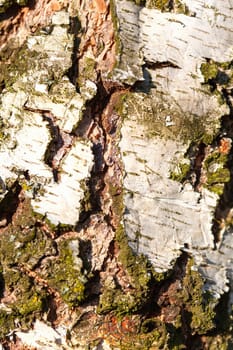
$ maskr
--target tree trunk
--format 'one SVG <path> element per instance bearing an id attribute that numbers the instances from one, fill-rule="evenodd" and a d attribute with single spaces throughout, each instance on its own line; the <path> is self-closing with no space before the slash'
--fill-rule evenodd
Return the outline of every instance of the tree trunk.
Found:
<path id="1" fill-rule="evenodd" d="M 228 349 L 232 347 L 233 264 L 232 158 L 233 118 L 232 1 L 176 0 L 172 1 L 142 0 L 71 0 L 5 1 L 0 1 L 1 37 L 0 174 L 0 243 L 1 271 L 0 336 L 3 349 L 56 349 Z"/>

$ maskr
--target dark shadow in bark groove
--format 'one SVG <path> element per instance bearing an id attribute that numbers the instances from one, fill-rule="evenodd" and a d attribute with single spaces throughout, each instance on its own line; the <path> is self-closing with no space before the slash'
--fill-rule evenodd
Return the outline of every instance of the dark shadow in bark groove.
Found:
<path id="1" fill-rule="evenodd" d="M 58 151 L 65 144 L 61 135 L 60 129 L 57 125 L 56 126 L 51 118 L 51 117 L 46 116 L 45 112 L 43 115 L 42 113 L 43 119 L 43 121 L 47 121 L 48 123 L 48 128 L 51 136 L 51 140 L 48 145 L 45 152 L 44 159 L 45 163 L 51 167 L 52 169 L 53 177 L 55 182 L 59 182 L 59 169 L 55 168 L 53 164 L 54 157 L 55 157 Z"/>
<path id="2" fill-rule="evenodd" d="M 104 179 L 104 175 L 107 170 L 107 166 L 104 159 L 104 154 L 106 142 L 106 131 L 103 126 L 102 121 L 102 114 L 109 102 L 112 94 L 119 89 L 125 89 L 120 85 L 113 82 L 109 82 L 105 83 L 102 79 L 99 72 L 97 83 L 97 92 L 95 96 L 91 100 L 86 103 L 86 107 L 83 116 L 82 120 L 79 124 L 78 128 L 74 132 L 77 137 L 82 137 L 86 134 L 92 123 L 98 126 L 102 132 L 103 141 L 92 142 L 93 145 L 92 148 L 94 156 L 94 165 L 91 174 L 90 179 L 87 184 L 90 192 L 90 197 L 91 211 L 88 212 L 88 214 L 95 213 L 101 211 L 101 197 L 100 195 L 105 186 Z M 80 216 L 86 217 L 83 212 Z"/>
<path id="3" fill-rule="evenodd" d="M 83 262 L 84 268 L 86 271 L 90 272 L 92 268 L 91 264 L 92 260 L 92 256 L 93 252 L 92 249 L 92 244 L 91 240 L 81 240 L 81 239 L 79 240 L 80 256 Z"/>
<path id="4" fill-rule="evenodd" d="M 150 73 L 146 64 L 145 63 L 142 67 L 143 76 L 144 80 L 138 81 L 136 81 L 130 89 L 131 92 L 142 92 L 147 94 L 149 93 L 151 89 L 156 87 L 152 80 L 151 74 Z"/>
<path id="5" fill-rule="evenodd" d="M 233 198 L 232 194 L 233 188 L 233 147 L 231 147 L 226 165 L 230 172 L 230 181 L 225 184 L 224 188 L 223 193 L 220 198 L 215 210 L 213 223 L 212 230 L 214 237 L 214 242 L 217 243 L 221 240 L 220 233 L 222 229 L 222 225 L 228 224 L 224 221 L 228 218 L 228 217 L 233 206 Z M 222 117 L 221 134 L 231 139 L 233 144 L 233 113 L 231 107 L 231 113 Z M 228 222 L 232 226 L 233 222 Z"/>
<path id="6" fill-rule="evenodd" d="M 70 81 L 76 88 L 77 92 L 79 92 L 79 88 L 77 84 L 77 79 L 79 74 L 78 63 L 78 54 L 80 42 L 80 38 L 78 37 L 78 33 L 79 33 L 81 29 L 81 25 L 79 20 L 78 17 L 70 17 L 70 33 L 74 35 L 73 46 L 73 52 L 71 57 L 72 61 L 72 64 L 67 73 L 67 75 Z"/>
<path id="7" fill-rule="evenodd" d="M 3 275 L 2 271 L 1 273 L 0 271 L 0 299 L 3 298 L 5 289 L 5 281 Z"/>
<path id="8" fill-rule="evenodd" d="M 0 14 L 0 22 L 4 20 L 6 20 L 13 17 L 16 17 L 23 7 L 28 7 L 30 9 L 34 9 L 35 7 L 36 1 L 34 0 L 29 0 L 26 5 L 22 6 L 16 3 L 13 3 L 5 12 Z"/>
<path id="9" fill-rule="evenodd" d="M 18 207 L 20 201 L 19 199 L 19 195 L 22 189 L 17 180 L 16 180 L 11 187 L 3 199 L 0 203 L 0 221 L 5 219 L 6 220 L 6 224 L 9 224 L 12 220 L 12 218 Z"/>
<path id="10" fill-rule="evenodd" d="M 52 323 L 56 322 L 57 318 L 57 304 L 55 300 L 53 295 L 49 295 L 47 298 L 47 303 L 46 307 L 48 311 L 47 312 L 47 321 Z"/>

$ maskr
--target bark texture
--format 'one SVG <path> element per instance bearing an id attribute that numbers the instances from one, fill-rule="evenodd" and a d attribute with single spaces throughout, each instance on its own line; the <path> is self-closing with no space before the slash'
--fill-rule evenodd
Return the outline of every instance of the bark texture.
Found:
<path id="1" fill-rule="evenodd" d="M 233 49 L 232 1 L 214 0 L 206 1 L 108 0 L 68 1 L 64 0 L 12 1 L 1 0 L 0 5 L 0 57 L 1 61 L 0 152 L 0 334 L 2 349 L 91 349 L 95 350 L 136 349 L 201 349 L 232 349 L 233 285 L 232 153 Z"/>

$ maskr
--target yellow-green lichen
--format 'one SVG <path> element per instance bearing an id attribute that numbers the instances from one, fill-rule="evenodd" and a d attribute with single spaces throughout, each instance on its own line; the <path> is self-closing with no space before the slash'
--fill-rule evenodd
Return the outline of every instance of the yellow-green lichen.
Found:
<path id="1" fill-rule="evenodd" d="M 201 72 L 204 78 L 204 82 L 206 83 L 211 79 L 212 79 L 216 78 L 218 71 L 218 65 L 214 62 L 210 62 L 208 63 L 202 63 L 201 66 Z"/>
<path id="2" fill-rule="evenodd" d="M 1 68 L 0 79 L 2 85 L 9 90 L 12 85 L 17 82 L 17 89 L 20 86 L 24 91 L 36 93 L 34 88 L 35 80 L 31 78 L 34 74 L 36 77 L 36 82 L 46 84 L 50 87 L 52 82 L 60 79 L 66 72 L 63 65 L 58 64 L 56 60 L 51 63 L 48 57 L 48 54 L 44 48 L 47 44 L 45 35 L 39 31 L 30 37 L 31 38 L 35 37 L 35 41 L 38 41 L 34 48 L 30 48 L 29 41 L 26 41 L 21 47 L 17 48 L 8 46 L 8 47 L 0 52 L 0 59 L 3 63 Z M 24 76 L 28 79 L 23 80 Z M 56 52 L 53 53 L 56 57 Z M 64 56 L 64 63 L 66 58 Z"/>
<path id="3" fill-rule="evenodd" d="M 8 301 L 2 309 L 0 309 L 0 338 L 4 337 L 8 333 L 16 327 L 21 327 L 21 329 L 28 328 L 31 324 L 36 314 L 42 314 L 46 309 L 46 294 L 41 287 L 35 285 L 32 278 L 26 275 L 18 269 L 14 267 L 6 266 L 4 263 L 2 266 L 2 274 L 4 282 L 4 287 L 0 294 L 8 295 Z"/>
<path id="4" fill-rule="evenodd" d="M 136 5 L 141 6 L 145 6 L 146 2 L 146 0 L 132 0 Z"/>
<path id="5" fill-rule="evenodd" d="M 148 8 L 156 8 L 161 10 L 162 11 L 168 10 L 169 8 L 168 9 L 169 1 L 167 0 L 147 0 L 146 4 Z"/>
<path id="6" fill-rule="evenodd" d="M 205 334 L 209 331 L 215 328 L 215 312 L 214 310 L 215 306 L 215 302 L 208 292 L 204 292 L 203 288 L 204 284 L 203 278 L 201 276 L 198 271 L 193 268 L 193 260 L 189 259 L 186 270 L 186 274 L 183 280 L 183 286 L 182 290 L 179 295 L 179 296 L 183 303 L 186 310 L 190 316 L 189 319 L 189 325 L 191 329 L 193 334 Z"/>
<path id="7" fill-rule="evenodd" d="M 45 309 L 45 301 L 46 297 L 45 293 L 42 289 L 37 286 L 35 286 L 32 278 L 13 268 L 9 269 L 6 269 L 3 274 L 5 282 L 9 290 L 15 289 L 14 293 L 16 300 L 10 306 L 13 313 L 19 315 L 19 317 L 23 317 L 36 312 L 40 312 Z"/>
<path id="8" fill-rule="evenodd" d="M 8 88 L 14 84 L 18 79 L 26 75 L 29 70 L 36 69 L 37 66 L 39 61 L 42 60 L 47 57 L 46 53 L 39 53 L 35 51 L 31 50 L 30 51 L 25 43 L 24 45 L 15 52 L 11 60 L 11 64 L 9 65 L 3 65 L 3 70 L 2 74 L 4 78 L 5 87 Z"/>
<path id="9" fill-rule="evenodd" d="M 112 205 L 114 212 L 114 214 L 116 214 L 118 218 L 121 218 L 123 213 L 124 208 L 123 199 L 123 194 L 122 190 L 119 191 L 118 187 L 111 183 L 109 185 L 109 194 L 111 195 L 112 201 Z"/>
<path id="10" fill-rule="evenodd" d="M 170 12 L 181 13 L 186 15 L 190 15 L 190 12 L 187 6 L 182 1 L 178 0 L 176 0 L 172 2 L 168 0 L 130 0 L 133 1 L 136 5 L 141 6 L 146 6 L 146 7 L 151 9 L 154 8 L 159 10 L 163 12 Z"/>
<path id="11" fill-rule="evenodd" d="M 85 296 L 85 285 L 86 279 L 82 270 L 82 262 L 78 255 L 79 254 L 78 241 L 70 239 L 68 240 L 63 240 L 58 243 L 58 247 L 59 255 L 57 259 L 48 262 L 46 269 L 46 273 L 48 280 L 49 285 L 57 291 L 58 291 L 62 298 L 68 305 L 73 306 L 77 305 L 84 300 Z M 72 248 L 74 245 L 75 249 Z"/>
<path id="12" fill-rule="evenodd" d="M 149 94 L 141 93 L 125 94 L 118 109 L 121 113 L 123 119 L 135 120 L 135 128 L 138 123 L 141 130 L 141 136 L 148 139 L 159 138 L 174 140 L 189 145 L 192 143 L 202 142 L 209 145 L 220 126 L 220 120 L 216 119 L 213 120 L 211 115 L 199 116 L 183 112 L 176 103 L 170 103 L 160 94 L 152 92 Z M 168 126 L 166 124 L 167 116 L 172 121 L 172 125 Z"/>
<path id="13" fill-rule="evenodd" d="M 55 254 L 55 250 L 53 242 L 39 226 L 34 226 L 36 220 L 30 219 L 32 216 L 27 217 L 25 212 L 18 221 L 17 225 L 13 225 L 9 227 L 8 232 L 4 233 L 1 240 L 0 245 L 0 254 L 2 263 L 7 264 L 19 264 L 27 266 L 27 268 L 33 268 L 38 262 L 42 256 L 51 255 Z M 32 211 L 28 211 L 28 215 L 33 215 Z"/>
<path id="14" fill-rule="evenodd" d="M 127 108 L 125 102 L 127 101 L 127 97 L 129 94 L 127 91 L 126 93 L 122 93 L 118 98 L 115 104 L 114 105 L 114 110 L 117 114 L 118 116 L 122 116 L 126 115 L 127 111 Z"/>
<path id="15" fill-rule="evenodd" d="M 78 83 L 79 87 L 85 86 L 86 80 L 96 81 L 97 75 L 96 77 L 96 72 L 95 68 L 96 66 L 96 62 L 94 58 L 85 56 L 83 60 L 80 61 L 79 65 L 79 69 L 80 73 L 78 79 Z"/>
<path id="16" fill-rule="evenodd" d="M 233 63 L 232 61 L 226 62 L 218 62 L 211 60 L 209 61 L 201 64 L 200 70 L 204 78 L 204 82 L 208 84 L 211 80 L 215 80 L 218 84 L 222 85 L 226 85 L 231 82 L 232 82 L 233 77 L 233 73 L 232 69 L 233 67 Z"/>
<path id="17" fill-rule="evenodd" d="M 135 255 L 129 245 L 128 241 L 123 228 L 120 224 L 116 232 L 116 240 L 119 246 L 119 260 L 129 275 L 132 288 L 131 292 L 126 293 L 113 284 L 105 286 L 101 295 L 98 310 L 103 313 L 110 312 L 108 311 L 113 310 L 118 314 L 125 314 L 135 312 L 143 308 L 143 306 L 147 303 L 150 296 L 150 290 L 152 282 L 155 283 L 161 282 L 166 276 L 166 274 L 158 273 L 155 272 L 145 256 L 141 255 Z"/>
<path id="18" fill-rule="evenodd" d="M 218 151 L 214 151 L 216 152 L 210 154 L 206 159 L 204 162 L 204 169 L 206 174 L 206 178 L 205 187 L 206 187 L 211 191 L 219 195 L 222 195 L 224 188 L 224 184 L 230 181 L 230 171 L 227 167 L 227 162 L 228 158 L 226 154 L 219 153 Z"/>
<path id="19" fill-rule="evenodd" d="M 189 174 L 190 170 L 190 164 L 186 163 L 178 163 L 173 171 L 170 172 L 170 178 L 175 181 L 181 182 L 181 183 L 185 180 L 186 180 Z"/>
<path id="20" fill-rule="evenodd" d="M 115 1 L 114 0 L 110 0 L 110 8 L 111 14 L 114 30 L 114 34 L 115 50 L 116 60 L 114 66 L 114 68 L 116 68 L 119 62 L 119 58 L 121 54 L 122 50 L 122 46 L 119 35 L 118 21 L 118 17 L 116 9 Z M 138 1 L 138 5 L 139 5 L 145 1 L 143 0 L 135 0 Z M 109 79 L 111 75 L 111 73 L 110 72 L 109 75 Z M 118 60 L 117 58 L 118 55 Z"/>
<path id="21" fill-rule="evenodd" d="M 49 233 L 51 229 L 40 216 L 33 213 L 29 199 L 24 198 L 23 203 L 20 203 L 20 210 L 15 212 L 13 222 L 9 222 L 7 229 L 1 234 L 0 247 L 1 270 L 0 289 L 1 296 L 3 304 L 0 308 L 0 337 L 4 337 L 8 333 L 16 327 L 21 327 L 21 329 L 27 329 L 31 324 L 36 314 L 41 314 L 47 311 L 48 298 L 52 296 L 47 288 L 52 288 L 58 292 L 66 303 L 72 306 L 76 305 L 84 299 L 85 284 L 86 280 L 83 274 L 82 262 L 78 255 L 78 241 L 69 239 L 56 243 L 51 237 Z M 6 206 L 2 205 L 2 214 L 8 210 L 13 206 L 14 202 L 18 205 L 18 197 L 23 188 L 16 181 L 10 190 L 10 196 L 7 197 Z M 38 280 L 46 281 L 46 286 L 42 283 L 38 283 Z M 38 279 L 33 277 L 35 269 Z M 43 268 L 39 269 L 42 262 Z"/>
<path id="22" fill-rule="evenodd" d="M 233 344 L 232 335 L 230 334 L 218 334 L 220 335 L 212 336 L 213 337 L 209 336 L 205 337 L 206 349 L 211 350 L 229 350 L 233 349 Z"/>

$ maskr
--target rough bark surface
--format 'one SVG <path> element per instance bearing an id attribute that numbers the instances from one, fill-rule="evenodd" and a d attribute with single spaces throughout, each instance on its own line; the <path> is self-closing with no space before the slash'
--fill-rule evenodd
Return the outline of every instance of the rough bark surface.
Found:
<path id="1" fill-rule="evenodd" d="M 15 1 L 1 0 L 0 5 L 0 85 L 0 336 L 2 349 L 91 349 L 95 350 L 128 349 L 201 349 L 232 349 L 233 285 L 232 153 L 233 49 L 232 1 L 214 0 L 207 1 L 107 0 L 69 1 L 61 0 Z"/>

